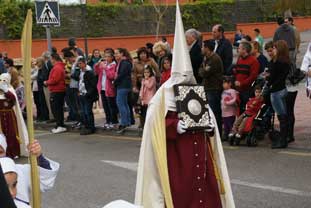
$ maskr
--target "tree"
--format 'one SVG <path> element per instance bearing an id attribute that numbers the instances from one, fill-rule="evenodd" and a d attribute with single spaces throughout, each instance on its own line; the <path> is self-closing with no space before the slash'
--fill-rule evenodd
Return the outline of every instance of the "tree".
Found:
<path id="1" fill-rule="evenodd" d="M 166 12 L 168 8 L 168 0 L 151 0 L 153 6 L 155 10 L 157 15 L 157 19 L 156 34 L 156 40 L 158 40 L 158 38 L 160 31 L 160 26 L 162 22 L 163 17 Z"/>
<path id="2" fill-rule="evenodd" d="M 284 13 L 284 17 L 292 17 L 292 11 L 295 10 L 304 10 L 306 5 L 307 5 L 307 2 L 311 0 L 278 0 L 276 3 L 276 7 L 280 12 Z"/>

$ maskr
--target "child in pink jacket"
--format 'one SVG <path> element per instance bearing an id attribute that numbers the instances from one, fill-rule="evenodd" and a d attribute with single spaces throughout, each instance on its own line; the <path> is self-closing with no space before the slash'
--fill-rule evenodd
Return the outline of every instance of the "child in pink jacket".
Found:
<path id="1" fill-rule="evenodd" d="M 141 103 L 141 110 L 142 124 L 142 128 L 144 125 L 145 119 L 148 106 L 149 102 L 156 92 L 156 79 L 154 75 L 154 73 L 151 67 L 152 66 L 146 65 L 145 69 L 144 70 L 144 79 L 142 80 L 141 87 L 139 95 Z"/>
<path id="2" fill-rule="evenodd" d="M 230 132 L 232 128 L 237 115 L 239 106 L 237 104 L 238 96 L 238 92 L 234 89 L 232 89 L 232 79 L 229 77 L 225 77 L 223 83 L 223 90 L 221 102 L 222 114 L 223 123 L 224 127 L 224 131 L 223 140 L 227 140 Z"/>

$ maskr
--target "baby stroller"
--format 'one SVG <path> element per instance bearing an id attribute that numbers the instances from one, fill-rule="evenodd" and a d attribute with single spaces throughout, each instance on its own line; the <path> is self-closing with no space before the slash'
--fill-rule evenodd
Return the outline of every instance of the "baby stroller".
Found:
<path id="1" fill-rule="evenodd" d="M 249 117 L 243 130 L 241 137 L 231 137 L 229 140 L 230 145 L 240 145 L 240 141 L 244 139 L 245 139 L 247 146 L 252 147 L 257 146 L 258 144 L 258 140 L 263 140 L 266 133 L 268 133 L 272 127 L 273 123 L 273 119 L 274 115 L 272 111 L 271 112 L 271 107 L 265 104 L 264 103 L 261 107 L 260 111 L 255 116 Z"/>
<path id="2" fill-rule="evenodd" d="M 266 133 L 267 133 L 272 129 L 273 129 L 274 120 L 274 116 L 273 109 L 270 103 L 269 95 L 263 94 L 265 102 L 261 107 L 257 114 L 248 118 L 244 127 L 242 135 L 239 136 L 241 137 L 233 137 L 229 139 L 229 141 L 230 145 L 237 144 L 235 145 L 240 145 L 240 141 L 244 139 L 245 139 L 247 146 L 253 147 L 258 145 L 258 140 L 263 140 Z M 267 87 L 265 81 L 261 78 L 260 77 L 253 83 L 252 87 L 255 85 L 261 85 L 263 89 L 261 93 L 265 93 L 265 91 Z"/>

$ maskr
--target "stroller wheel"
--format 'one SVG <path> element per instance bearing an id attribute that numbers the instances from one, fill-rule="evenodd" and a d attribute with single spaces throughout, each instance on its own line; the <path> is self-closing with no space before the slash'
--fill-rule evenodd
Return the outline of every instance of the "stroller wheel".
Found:
<path id="1" fill-rule="evenodd" d="M 238 147 L 240 144 L 240 142 L 241 138 L 239 137 L 235 137 L 235 143 Z"/>
<path id="2" fill-rule="evenodd" d="M 257 139 L 254 137 L 252 137 L 251 143 L 253 147 L 257 146 Z"/>
<path id="3" fill-rule="evenodd" d="M 257 140 L 255 135 L 257 134 L 254 134 L 252 131 L 252 133 L 248 135 L 246 139 L 247 145 L 247 146 L 252 147 L 257 146 Z"/>
<path id="4" fill-rule="evenodd" d="M 234 144 L 234 137 L 229 137 L 229 142 L 230 146 L 233 146 Z"/>
<path id="5" fill-rule="evenodd" d="M 234 143 L 235 134 L 231 133 L 228 135 L 228 141 L 231 147 L 232 145 L 233 147 Z"/>

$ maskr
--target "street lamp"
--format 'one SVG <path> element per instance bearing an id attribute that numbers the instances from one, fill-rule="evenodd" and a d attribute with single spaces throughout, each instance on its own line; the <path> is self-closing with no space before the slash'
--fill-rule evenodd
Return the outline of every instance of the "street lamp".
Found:
<path id="1" fill-rule="evenodd" d="M 84 47 L 85 51 L 84 49 L 86 59 L 88 59 L 88 48 L 87 31 L 87 18 L 86 20 L 87 16 L 87 0 L 80 0 L 80 4 L 83 6 L 81 8 L 83 20 L 82 23 L 83 21 L 83 25 L 84 41 Z"/>

